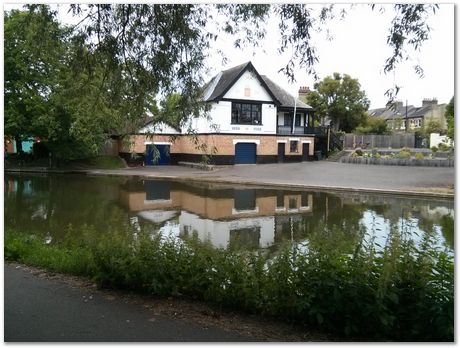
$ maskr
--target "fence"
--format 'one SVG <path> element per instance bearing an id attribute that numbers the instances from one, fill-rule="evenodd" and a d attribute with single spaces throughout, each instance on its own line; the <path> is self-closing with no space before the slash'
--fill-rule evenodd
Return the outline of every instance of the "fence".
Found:
<path id="1" fill-rule="evenodd" d="M 359 146 L 367 148 L 404 148 L 402 147 L 415 148 L 415 133 L 410 134 L 403 134 L 383 135 L 367 134 L 363 135 L 349 134 L 345 134 L 344 146 L 349 149 L 359 147 Z"/>
<path id="2" fill-rule="evenodd" d="M 117 140 L 113 139 L 109 139 L 105 141 L 105 143 L 101 146 L 100 150 L 100 154 L 102 155 L 106 155 L 117 156 L 118 154 L 118 144 Z"/>

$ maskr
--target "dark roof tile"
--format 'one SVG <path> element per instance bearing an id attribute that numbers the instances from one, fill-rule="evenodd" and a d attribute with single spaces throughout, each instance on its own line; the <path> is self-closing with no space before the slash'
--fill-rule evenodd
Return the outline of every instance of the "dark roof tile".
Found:
<path id="1" fill-rule="evenodd" d="M 281 87 L 264 75 L 261 75 L 262 78 L 273 93 L 281 103 L 280 107 L 294 107 L 294 97 Z M 297 98 L 296 101 L 296 108 L 312 109 L 312 107 L 307 104 L 303 102 Z"/>
<path id="2" fill-rule="evenodd" d="M 261 80 L 261 84 L 266 88 L 268 93 L 275 99 L 275 103 L 279 103 L 278 107 L 285 107 L 294 108 L 294 97 L 266 76 L 258 74 L 250 61 L 246 63 L 242 64 L 221 72 L 215 76 L 204 86 L 205 93 L 206 95 L 206 89 L 212 88 L 212 91 L 207 91 L 211 94 L 204 100 L 209 101 L 217 100 L 222 97 L 241 75 L 245 69 L 252 68 Z M 298 99 L 296 101 L 296 108 L 312 109 L 312 107 Z"/>

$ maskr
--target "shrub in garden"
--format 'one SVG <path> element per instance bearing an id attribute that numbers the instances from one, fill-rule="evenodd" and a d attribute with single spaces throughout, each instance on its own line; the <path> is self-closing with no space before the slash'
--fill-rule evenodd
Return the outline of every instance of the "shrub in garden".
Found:
<path id="1" fill-rule="evenodd" d="M 419 152 L 415 154 L 415 159 L 418 160 L 423 160 L 424 158 L 424 154 L 420 152 Z"/>
<path id="2" fill-rule="evenodd" d="M 404 148 L 395 156 L 398 158 L 405 159 L 409 159 L 411 158 L 411 154 L 410 151 L 406 150 Z"/>
<path id="3" fill-rule="evenodd" d="M 439 151 L 447 151 L 452 147 L 447 144 L 443 142 L 442 142 L 438 144 L 438 147 Z"/>

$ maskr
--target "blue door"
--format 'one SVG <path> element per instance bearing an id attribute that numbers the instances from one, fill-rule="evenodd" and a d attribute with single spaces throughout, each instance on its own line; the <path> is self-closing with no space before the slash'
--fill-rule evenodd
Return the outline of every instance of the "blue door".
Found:
<path id="1" fill-rule="evenodd" d="M 170 163 L 170 146 L 168 145 L 161 145 L 155 144 L 157 145 L 148 144 L 146 150 L 146 165 L 169 165 Z M 155 146 L 159 153 L 159 159 L 158 157 L 156 161 L 154 161 L 155 156 L 154 155 L 154 148 Z"/>
<path id="2" fill-rule="evenodd" d="M 255 164 L 256 162 L 256 144 L 254 143 L 237 143 L 235 146 L 235 164 Z"/>

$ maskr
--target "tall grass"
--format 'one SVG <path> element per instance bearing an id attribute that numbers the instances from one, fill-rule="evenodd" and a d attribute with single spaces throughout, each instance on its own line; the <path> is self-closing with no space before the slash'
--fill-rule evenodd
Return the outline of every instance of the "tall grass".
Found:
<path id="1" fill-rule="evenodd" d="M 160 295 L 185 296 L 206 301 L 222 308 L 233 308 L 317 327 L 332 333 L 351 335 L 377 340 L 416 341 L 453 341 L 454 301 L 454 265 L 452 255 L 433 247 L 432 237 L 427 235 L 418 246 L 395 230 L 391 234 L 386 245 L 379 249 L 371 242 L 365 243 L 363 238 L 347 252 L 323 242 L 320 235 L 311 237 L 304 245 L 289 244 L 269 259 L 260 252 L 215 249 L 193 238 L 188 240 L 167 239 L 151 234 L 134 233 L 128 229 L 115 230 L 108 236 L 93 234 L 90 228 L 83 228 L 79 238 L 45 245 L 39 236 L 21 234 L 10 230 L 5 231 L 5 258 L 68 273 L 92 277 L 99 285 L 128 289 Z"/>

